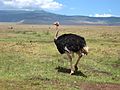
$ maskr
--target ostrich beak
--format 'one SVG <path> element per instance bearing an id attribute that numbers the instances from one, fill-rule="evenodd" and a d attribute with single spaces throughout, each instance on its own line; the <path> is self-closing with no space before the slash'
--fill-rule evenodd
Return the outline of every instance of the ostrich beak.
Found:
<path id="1" fill-rule="evenodd" d="M 88 52 L 89 48 L 90 47 L 87 46 L 83 47 L 83 53 L 86 55 L 88 55 Z"/>

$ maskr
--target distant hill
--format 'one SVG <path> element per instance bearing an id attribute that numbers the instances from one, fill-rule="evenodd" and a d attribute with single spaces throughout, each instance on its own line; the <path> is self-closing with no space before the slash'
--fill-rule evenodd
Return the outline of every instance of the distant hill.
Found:
<path id="1" fill-rule="evenodd" d="M 41 10 L 39 11 L 35 10 L 37 11 L 32 11 L 18 10 L 20 11 L 14 10 L 0 10 L 0 22 L 15 22 L 19 23 L 32 24 L 51 24 L 55 21 L 59 21 L 61 24 L 70 25 L 120 25 L 120 17 L 96 17 L 80 16 L 73 16 L 61 15 L 48 12 Z"/>

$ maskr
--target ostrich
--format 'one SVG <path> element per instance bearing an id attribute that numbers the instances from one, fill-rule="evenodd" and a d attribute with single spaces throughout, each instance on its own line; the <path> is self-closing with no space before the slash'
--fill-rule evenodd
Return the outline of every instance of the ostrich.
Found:
<path id="1" fill-rule="evenodd" d="M 80 35 L 72 34 L 64 34 L 60 36 L 58 36 L 59 30 L 58 28 L 60 24 L 58 23 L 60 22 L 55 22 L 54 24 L 56 27 L 57 32 L 56 33 L 54 38 L 54 42 L 57 48 L 60 53 L 61 54 L 65 54 L 63 53 L 67 54 L 68 57 L 70 61 L 70 65 L 71 69 L 70 75 L 74 74 L 74 72 L 78 70 L 78 67 L 77 66 L 80 59 L 83 55 L 87 55 L 88 53 L 88 48 L 86 44 L 86 42 L 84 38 L 85 37 L 78 36 Z M 78 56 L 78 58 L 74 66 L 73 66 L 72 62 L 72 58 L 71 53 L 73 55 L 75 52 Z"/>

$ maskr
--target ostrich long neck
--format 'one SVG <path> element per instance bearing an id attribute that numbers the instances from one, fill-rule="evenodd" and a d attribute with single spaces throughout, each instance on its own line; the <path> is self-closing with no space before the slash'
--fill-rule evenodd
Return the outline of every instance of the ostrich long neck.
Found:
<path id="1" fill-rule="evenodd" d="M 57 30 L 54 38 L 55 39 L 59 38 L 58 37 L 59 30 L 57 26 L 56 29 Z"/>

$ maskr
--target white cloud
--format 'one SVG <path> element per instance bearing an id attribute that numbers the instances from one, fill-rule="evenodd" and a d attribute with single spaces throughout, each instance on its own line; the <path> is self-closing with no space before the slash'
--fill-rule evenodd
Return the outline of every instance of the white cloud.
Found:
<path id="1" fill-rule="evenodd" d="M 5 6 L 19 9 L 25 9 L 23 8 L 27 9 L 25 8 L 30 9 L 32 8 L 33 9 L 50 9 L 51 10 L 58 9 L 62 8 L 63 5 L 59 3 L 54 0 L 2 0 L 2 1 Z"/>
<path id="2" fill-rule="evenodd" d="M 93 17 L 111 17 L 115 15 L 109 14 L 97 14 L 93 15 L 91 14 L 88 16 Z"/>
<path id="3" fill-rule="evenodd" d="M 94 17 L 112 17 L 114 15 L 110 14 L 95 14 Z"/>

